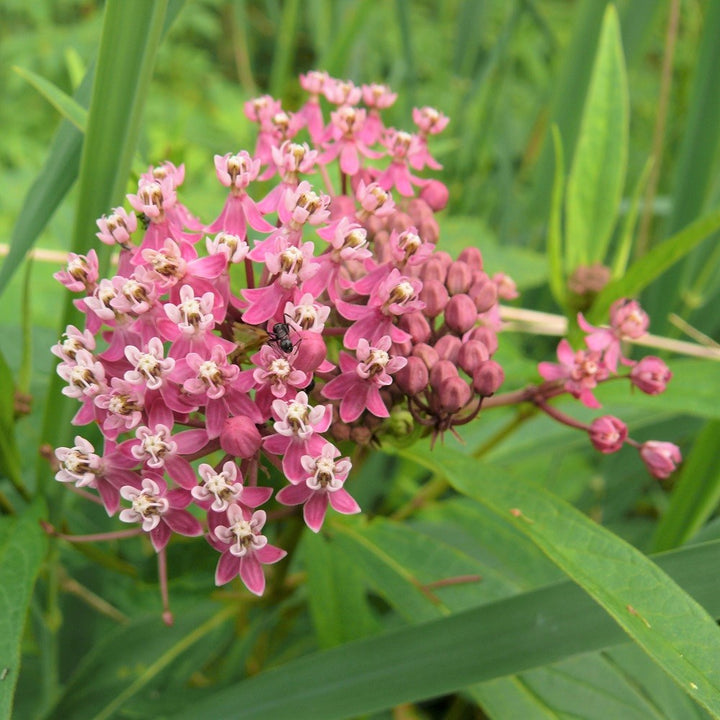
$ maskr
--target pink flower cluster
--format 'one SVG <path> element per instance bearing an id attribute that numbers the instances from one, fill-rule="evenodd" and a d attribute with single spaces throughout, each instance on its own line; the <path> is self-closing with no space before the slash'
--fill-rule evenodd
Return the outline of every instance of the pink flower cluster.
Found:
<path id="1" fill-rule="evenodd" d="M 650 319 L 635 300 L 620 299 L 610 307 L 610 327 L 597 328 L 589 324 L 582 315 L 578 315 L 578 324 L 585 333 L 586 349 L 574 351 L 566 339 L 561 340 L 557 350 L 558 364 L 541 362 L 538 367 L 540 374 L 549 384 L 539 391 L 547 398 L 559 392 L 568 392 L 589 408 L 601 408 L 600 404 L 593 392 L 600 383 L 618 377 L 618 363 L 630 368 L 630 372 L 625 375 L 634 387 L 649 395 L 658 395 L 664 391 L 673 374 L 659 357 L 647 356 L 638 361 L 623 357 L 622 341 L 636 339 L 646 334 Z M 597 418 L 588 427 L 570 420 L 567 424 L 587 430 L 592 445 L 602 453 L 614 453 L 627 443 L 637 448 L 644 463 L 653 476 L 662 479 L 667 478 L 681 460 L 680 448 L 669 442 L 651 441 L 640 444 L 628 437 L 628 427 L 618 418 L 608 415 Z M 559 412 L 552 415 L 562 421 Z"/>
<path id="2" fill-rule="evenodd" d="M 472 419 L 503 381 L 502 368 L 491 358 L 497 347 L 498 297 L 514 297 L 514 285 L 506 275 L 487 276 L 478 249 L 469 247 L 456 259 L 434 249 L 440 232 L 434 215 L 448 200 L 445 186 L 415 173 L 440 166 L 429 152 L 428 138 L 444 129 L 449 119 L 430 107 L 414 111 L 414 133 L 384 126 L 380 112 L 394 103 L 395 94 L 383 85 L 358 86 L 313 71 L 300 78 L 309 100 L 294 114 L 268 95 L 245 103 L 246 116 L 259 127 L 256 149 L 214 156 L 217 179 L 229 192 L 220 216 L 206 223 L 192 215 L 178 197 L 185 169 L 166 162 L 141 176 L 136 193 L 127 196 L 133 211 L 117 208 L 99 220 L 98 239 L 119 249 L 116 275 L 100 279 L 96 252 L 70 257 L 68 268 L 55 276 L 69 289 L 82 295 L 74 302 L 85 317 L 84 328 L 68 327 L 64 339 L 53 348 L 65 393 L 80 403 L 73 424 L 97 423 L 105 440 L 101 452 L 79 435 L 73 448 L 57 448 L 58 480 L 96 491 L 108 513 L 143 528 L 160 554 L 174 534 L 204 537 L 220 554 L 215 580 L 220 586 L 238 575 L 252 593 L 261 594 L 266 586 L 263 565 L 278 562 L 286 552 L 268 543 L 264 527 L 279 511 L 258 509 L 272 499 L 284 506 L 302 506 L 305 523 L 317 533 L 329 508 L 347 515 L 361 510 L 344 486 L 352 463 L 334 443 L 374 443 L 383 422 L 407 403 L 415 420 L 436 435 Z M 257 478 L 271 465 L 284 476 L 284 487 L 260 487 Z M 273 178 L 274 186 L 261 197 L 261 181 Z M 334 189 L 329 170 L 339 170 L 339 192 Z"/>

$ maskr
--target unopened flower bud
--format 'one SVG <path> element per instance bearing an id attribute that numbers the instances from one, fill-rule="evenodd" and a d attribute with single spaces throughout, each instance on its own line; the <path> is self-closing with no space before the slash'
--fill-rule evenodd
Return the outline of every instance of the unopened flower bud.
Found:
<path id="1" fill-rule="evenodd" d="M 483 362 L 489 360 L 489 353 L 485 345 L 481 342 L 477 340 L 471 340 L 462 344 L 459 351 L 457 360 L 459 365 L 467 374 L 472 376 L 476 368 Z"/>
<path id="2" fill-rule="evenodd" d="M 478 313 L 489 311 L 497 302 L 498 293 L 496 284 L 484 273 L 480 273 L 481 277 L 473 282 L 468 292 L 474 303 Z"/>
<path id="3" fill-rule="evenodd" d="M 309 373 L 314 372 L 321 364 L 325 360 L 327 353 L 327 347 L 325 341 L 320 333 L 308 331 L 299 332 L 300 337 L 296 346 L 296 356 L 293 364 L 295 368 L 304 372 Z"/>
<path id="4" fill-rule="evenodd" d="M 401 342 L 396 342 L 392 343 L 391 348 L 391 354 L 394 356 L 400 356 L 405 357 L 409 356 L 412 352 L 414 345 L 412 339 Z"/>
<path id="5" fill-rule="evenodd" d="M 590 266 L 581 266 L 576 269 L 568 280 L 568 289 L 573 293 L 580 296 L 593 296 L 600 292 L 611 279 L 611 270 L 603 265 L 597 263 Z"/>
<path id="6" fill-rule="evenodd" d="M 410 215 L 400 211 L 398 211 L 392 215 L 390 227 L 400 233 L 407 229 L 409 227 L 413 226 L 413 221 Z"/>
<path id="7" fill-rule="evenodd" d="M 430 386 L 438 393 L 443 382 L 452 377 L 459 377 L 457 369 L 454 363 L 448 360 L 440 360 L 430 369 Z"/>
<path id="8" fill-rule="evenodd" d="M 442 382 L 437 392 L 437 403 L 441 411 L 451 414 L 456 413 L 468 403 L 472 396 L 472 392 L 470 387 L 467 382 L 458 376 L 447 378 Z"/>
<path id="9" fill-rule="evenodd" d="M 431 330 L 429 323 L 421 311 L 416 311 L 401 316 L 399 324 L 402 329 L 410 334 L 413 343 L 424 343 L 430 338 Z"/>
<path id="10" fill-rule="evenodd" d="M 446 207 L 449 196 L 449 192 L 447 186 L 435 179 L 431 179 L 425 184 L 420 193 L 420 198 L 425 201 L 434 212 L 438 212 Z"/>
<path id="11" fill-rule="evenodd" d="M 472 328 L 476 324 L 478 312 L 475 304 L 468 294 L 458 294 L 451 297 L 446 307 L 444 316 L 446 324 L 454 331 L 460 333 L 464 333 Z"/>
<path id="12" fill-rule="evenodd" d="M 379 230 L 373 237 L 373 243 L 375 258 L 379 265 L 392 260 L 392 251 L 389 241 L 390 235 L 387 230 Z"/>
<path id="13" fill-rule="evenodd" d="M 334 439 L 339 442 L 343 442 L 349 440 L 350 436 L 350 426 L 342 421 L 339 419 L 334 420 L 330 427 L 330 431 Z"/>
<path id="14" fill-rule="evenodd" d="M 361 426 L 351 427 L 349 436 L 351 441 L 359 445 L 367 445 L 371 442 L 373 433 L 371 429 Z"/>
<path id="15" fill-rule="evenodd" d="M 450 295 L 454 295 L 467 292 L 472 282 L 472 269 L 467 263 L 460 261 L 455 261 L 448 266 L 447 275 L 445 283 Z"/>
<path id="16" fill-rule="evenodd" d="M 409 396 L 414 396 L 420 393 L 427 387 L 429 379 L 429 371 L 423 360 L 415 356 L 408 357 L 408 364 L 395 373 L 394 380 L 400 390 Z"/>
<path id="17" fill-rule="evenodd" d="M 461 339 L 454 335 L 448 334 L 440 338 L 435 344 L 435 349 L 440 360 L 448 360 L 453 363 L 457 363 L 458 354 L 462 344 Z"/>
<path id="18" fill-rule="evenodd" d="M 672 443 L 659 441 L 649 441 L 644 443 L 640 448 L 640 455 L 650 473 L 655 477 L 659 479 L 667 478 L 675 469 L 682 459 L 680 449 Z"/>
<path id="19" fill-rule="evenodd" d="M 249 458 L 255 455 L 261 446 L 262 438 L 255 424 L 247 416 L 238 415 L 233 417 L 229 417 L 225 422 L 219 438 L 221 448 L 227 453 L 235 457 Z"/>
<path id="20" fill-rule="evenodd" d="M 420 270 L 419 275 L 424 284 L 431 281 L 438 282 L 444 285 L 447 273 L 447 267 L 442 261 L 442 260 L 433 255 L 423 264 Z"/>
<path id="21" fill-rule="evenodd" d="M 591 424 L 589 432 L 590 441 L 595 448 L 602 453 L 607 454 L 616 452 L 622 447 L 628 434 L 627 426 L 622 421 L 615 417 L 607 415 L 594 419 Z"/>
<path id="22" fill-rule="evenodd" d="M 509 276 L 504 273 L 495 273 L 491 278 L 497 289 L 497 293 L 498 297 L 504 300 L 511 300 L 516 299 L 519 295 L 515 281 Z"/>
<path id="23" fill-rule="evenodd" d="M 478 340 L 486 346 L 491 357 L 498 350 L 498 342 L 496 333 L 489 327 L 485 326 L 479 326 L 470 331 L 468 335 L 463 338 L 463 341 L 474 340 Z"/>
<path id="24" fill-rule="evenodd" d="M 504 381 L 504 372 L 500 364 L 492 360 L 487 360 L 479 365 L 475 370 L 473 374 L 473 387 L 478 394 L 484 397 L 492 395 L 497 391 Z"/>
<path id="25" fill-rule="evenodd" d="M 463 249 L 459 255 L 458 260 L 465 262 L 474 270 L 483 271 L 483 261 L 481 252 L 477 247 L 471 246 Z"/>
<path id="26" fill-rule="evenodd" d="M 439 224 L 434 216 L 430 215 L 424 219 L 418 224 L 416 226 L 418 232 L 426 243 L 436 244 L 440 236 Z"/>
<path id="27" fill-rule="evenodd" d="M 425 343 L 420 343 L 415 346 L 412 351 L 412 356 L 417 357 L 422 360 L 428 370 L 431 370 L 432 368 L 438 361 L 440 359 L 437 350 L 433 347 Z"/>
<path id="28" fill-rule="evenodd" d="M 407 213 L 411 218 L 414 225 L 419 228 L 426 219 L 433 217 L 433 211 L 427 201 L 421 198 L 412 198 L 407 205 Z"/>
<path id="29" fill-rule="evenodd" d="M 445 286 L 439 279 L 428 279 L 423 281 L 423 286 L 419 294 L 419 299 L 426 304 L 423 313 L 430 318 L 435 318 L 443 312 L 449 299 L 449 295 Z"/>
<path id="30" fill-rule="evenodd" d="M 651 395 L 656 395 L 665 391 L 666 387 L 672 376 L 671 372 L 667 366 L 660 358 L 653 356 L 647 356 L 640 360 L 632 369 L 630 375 L 630 379 L 633 385 L 637 387 L 644 393 Z"/>

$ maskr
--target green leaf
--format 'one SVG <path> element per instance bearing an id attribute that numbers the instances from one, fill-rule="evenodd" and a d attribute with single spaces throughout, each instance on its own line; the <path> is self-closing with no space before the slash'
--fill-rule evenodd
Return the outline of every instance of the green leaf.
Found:
<path id="1" fill-rule="evenodd" d="M 576 654 L 606 648 L 628 640 L 616 623 L 585 593 L 572 582 L 566 581 L 436 620 L 407 627 L 306 656 L 260 673 L 173 714 L 173 720 L 194 720 L 198 717 L 213 717 L 219 720 L 297 720 L 299 708 L 312 708 L 312 720 L 333 720 L 375 712 L 405 702 L 411 702 L 455 692 L 472 684 L 542 666 Z M 720 541 L 660 555 L 657 563 L 691 593 L 714 614 L 720 614 L 720 581 L 712 569 L 717 563 Z"/>
<path id="2" fill-rule="evenodd" d="M 446 477 L 457 490 L 485 504 L 497 514 L 505 515 L 547 555 L 607 611 L 632 639 L 672 677 L 691 696 L 715 714 L 720 714 L 720 666 L 716 663 L 720 653 L 720 630 L 707 612 L 643 554 L 545 490 L 518 481 L 502 484 L 486 482 L 476 461 L 437 448 L 433 453 L 422 450 L 413 455 L 420 463 Z"/>
<path id="3" fill-rule="evenodd" d="M 152 3 L 109 0 L 105 7 L 104 22 L 80 167 L 78 202 L 71 250 L 80 253 L 86 252 L 96 232 L 96 219 L 121 202 L 138 138 L 141 117 L 164 24 L 167 0 L 160 0 Z M 70 413 L 68 403 L 59 401 L 59 380 L 54 377 L 50 384 L 42 435 L 43 441 L 55 446 L 63 443 L 69 434 L 69 427 L 65 420 Z M 68 300 L 63 321 L 64 326 L 71 322 L 77 312 Z M 102 247 L 99 256 L 109 259 L 109 248 Z M 45 475 L 39 471 L 41 481 Z"/>
<path id="4" fill-rule="evenodd" d="M 12 372 L 5 359 L 4 355 L 0 352 L 0 472 L 10 478 L 15 486 L 22 485 L 21 460 L 16 440 L 14 415 L 15 405 L 15 384 Z"/>
<path id="5" fill-rule="evenodd" d="M 179 613 L 172 627 L 165 627 L 158 614 L 139 618 L 106 635 L 102 641 L 96 644 L 73 675 L 48 717 L 60 720 L 73 717 L 92 718 L 98 720 L 114 717 L 118 710 L 158 680 L 163 672 L 209 634 L 230 623 L 237 609 L 230 605 L 218 612 L 216 603 L 205 602 Z"/>
<path id="6" fill-rule="evenodd" d="M 299 0 L 288 0 L 283 3 L 281 21 L 277 34 L 270 78 L 270 92 L 273 97 L 279 97 L 284 94 L 290 77 L 296 40 L 298 33 L 297 29 L 299 17 L 300 4 Z"/>
<path id="7" fill-rule="evenodd" d="M 15 66 L 14 71 L 36 88 L 40 94 L 52 104 L 64 118 L 71 122 L 79 130 L 84 133 L 87 122 L 87 110 L 73 98 L 69 96 L 52 83 L 44 78 L 29 70 Z"/>
<path id="8" fill-rule="evenodd" d="M 47 548 L 47 537 L 39 525 L 39 520 L 43 513 L 40 505 L 35 505 L 18 518 L 0 517 L 0 597 L 0 673 L 3 677 L 0 683 L 0 719 L 9 718 L 11 714 L 12 700 L 20 669 L 20 649 L 24 626 L 33 587 Z"/>
<path id="9" fill-rule="evenodd" d="M 671 266 L 687 254 L 708 236 L 720 228 L 720 209 L 715 211 L 697 220 L 675 235 L 656 246 L 630 266 L 624 276 L 607 284 L 597 297 L 588 316 L 591 322 L 603 322 L 612 303 L 620 297 L 635 297 Z"/>
<path id="10" fill-rule="evenodd" d="M 548 227 L 547 250 L 548 255 L 550 288 L 555 300 L 562 309 L 566 306 L 566 286 L 565 269 L 563 260 L 562 206 L 564 191 L 564 163 L 562 141 L 557 125 L 553 125 L 552 134 L 555 159 L 555 166 Z"/>
<path id="11" fill-rule="evenodd" d="M 427 620 L 438 617 L 439 612 L 446 614 L 450 611 L 424 591 L 419 581 L 386 549 L 377 545 L 367 533 L 354 527 L 349 523 L 333 523 L 333 529 L 337 531 L 335 540 L 358 568 L 379 595 L 387 600 L 390 605 L 399 609 L 402 615 L 408 620 Z"/>
<path id="12" fill-rule="evenodd" d="M 605 12 L 590 84 L 584 106 L 580 132 L 567 185 L 566 204 L 566 266 L 571 272 L 581 265 L 586 265 L 604 260 L 615 222 L 624 184 L 628 151 L 628 89 L 617 13 L 613 5 L 609 5 Z"/>
<path id="13" fill-rule="evenodd" d="M 669 505 L 656 528 L 653 544 L 654 548 L 659 551 L 678 546 L 690 539 L 712 515 L 720 501 L 720 464 L 718 460 L 718 437 L 720 437 L 720 420 L 707 423 L 695 441 L 691 452 L 684 462 Z"/>
<path id="14" fill-rule="evenodd" d="M 628 262 L 633 244 L 635 227 L 640 205 L 640 201 L 648 181 L 653 164 L 653 160 L 651 157 L 646 163 L 636 185 L 628 211 L 625 217 L 615 251 L 612 266 L 612 277 L 617 279 L 622 277 L 626 271 Z"/>
<path id="15" fill-rule="evenodd" d="M 334 544 L 323 537 L 307 531 L 302 541 L 302 555 L 307 572 L 308 602 L 320 647 L 327 648 L 374 633 L 380 627 L 371 614 L 365 598 L 365 586 L 362 582 L 360 572 L 352 563 L 348 563 L 345 554 L 338 551 Z"/>
<path id="16" fill-rule="evenodd" d="M 720 406 L 717 400 L 720 395 L 720 370 L 717 361 L 690 359 L 675 359 L 669 364 L 674 376 L 661 397 L 646 395 L 619 382 L 609 383 L 598 392 L 604 406 L 612 407 L 613 412 L 628 408 L 641 409 L 650 414 L 682 414 L 711 419 L 720 419 Z"/>

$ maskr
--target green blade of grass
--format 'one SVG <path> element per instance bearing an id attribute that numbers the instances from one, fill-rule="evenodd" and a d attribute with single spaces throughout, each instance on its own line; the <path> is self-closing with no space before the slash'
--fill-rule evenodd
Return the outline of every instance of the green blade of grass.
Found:
<path id="1" fill-rule="evenodd" d="M 555 171 L 553 183 L 548 229 L 547 250 L 549 265 L 549 274 L 550 288 L 555 300 L 561 308 L 565 309 L 567 304 L 567 294 L 563 256 L 563 239 L 562 216 L 564 189 L 564 163 L 562 141 L 557 126 L 553 126 L 552 133 L 555 155 Z"/>
<path id="2" fill-rule="evenodd" d="M 44 78 L 29 70 L 15 66 L 14 71 L 34 87 L 65 119 L 69 121 L 80 131 L 84 133 L 87 120 L 87 110 L 73 98 L 69 96 L 52 83 Z"/>

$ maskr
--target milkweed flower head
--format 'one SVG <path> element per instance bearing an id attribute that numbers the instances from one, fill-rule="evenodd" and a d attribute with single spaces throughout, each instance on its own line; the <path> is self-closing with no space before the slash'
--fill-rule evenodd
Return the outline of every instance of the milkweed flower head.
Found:
<path id="1" fill-rule="evenodd" d="M 494 357 L 501 328 L 498 299 L 516 297 L 513 280 L 504 273 L 488 276 L 479 248 L 465 248 L 456 259 L 444 251 L 436 212 L 447 203 L 448 190 L 439 180 L 416 174 L 440 167 L 429 149 L 449 119 L 431 107 L 414 110 L 414 131 L 385 125 L 384 115 L 397 96 L 385 85 L 361 86 L 315 71 L 300 77 L 307 102 L 294 114 L 268 95 L 244 103 L 246 119 L 258 127 L 255 149 L 230 148 L 207 163 L 215 176 L 222 209 L 214 219 L 201 210 L 196 217 L 182 202 L 185 167 L 165 162 L 140 175 L 137 191 L 126 196 L 131 209 L 114 208 L 98 220 L 98 238 L 120 251 L 116 271 L 111 278 L 100 278 L 96 252 L 69 256 L 68 267 L 55 277 L 78 296 L 74 304 L 84 316 L 84 327 L 69 326 L 64 339 L 53 347 L 66 395 L 79 402 L 73 425 L 97 425 L 104 442 L 97 450 L 79 435 L 73 448 L 57 448 L 58 480 L 97 494 L 108 513 L 146 533 L 158 554 L 177 536 L 203 537 L 220 554 L 214 580 L 220 586 L 238 577 L 252 594 L 264 593 L 267 568 L 282 559 L 286 551 L 271 544 L 293 507 L 312 531 L 318 532 L 333 513 L 352 514 L 361 510 L 345 486 L 353 483 L 352 463 L 356 453 L 398 433 L 439 437 L 472 420 L 502 384 L 505 372 Z M 544 370 L 553 383 L 590 404 L 594 387 L 608 373 L 607 349 L 643 328 L 642 316 L 632 304 L 616 308 L 613 325 L 579 355 L 563 345 L 560 366 Z M 656 393 L 667 375 L 655 364 L 646 363 L 635 372 L 635 385 Z M 274 178 L 270 192 L 259 182 Z"/>

